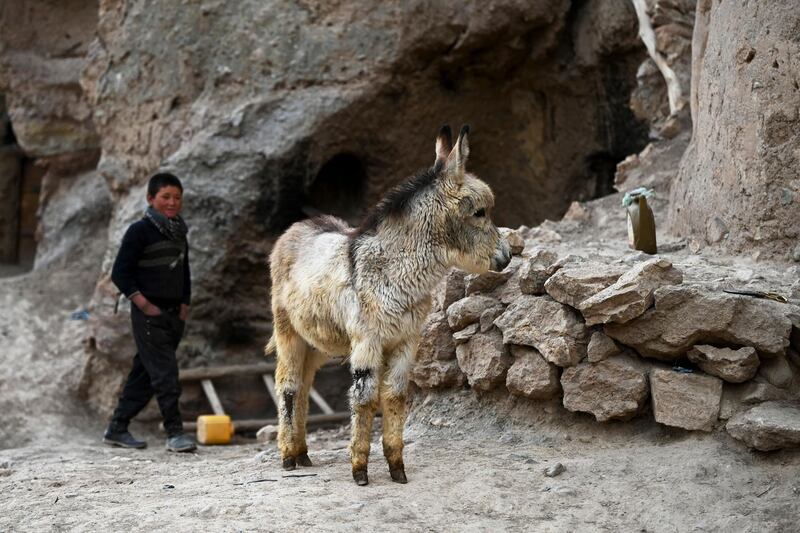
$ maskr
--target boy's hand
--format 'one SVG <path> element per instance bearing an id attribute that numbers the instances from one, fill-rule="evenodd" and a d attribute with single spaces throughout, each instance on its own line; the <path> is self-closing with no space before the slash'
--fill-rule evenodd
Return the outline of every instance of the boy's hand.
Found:
<path id="1" fill-rule="evenodd" d="M 181 304 L 180 309 L 179 316 L 180 320 L 184 321 L 185 322 L 188 316 L 189 310 L 189 306 L 186 304 Z"/>
<path id="2" fill-rule="evenodd" d="M 147 316 L 157 316 L 161 314 L 161 310 L 156 306 L 147 300 L 141 293 L 136 293 L 132 298 L 133 303 Z"/>
<path id="3" fill-rule="evenodd" d="M 160 308 L 153 304 L 148 301 L 146 305 L 140 308 L 145 315 L 150 316 L 157 316 L 163 314 Z"/>

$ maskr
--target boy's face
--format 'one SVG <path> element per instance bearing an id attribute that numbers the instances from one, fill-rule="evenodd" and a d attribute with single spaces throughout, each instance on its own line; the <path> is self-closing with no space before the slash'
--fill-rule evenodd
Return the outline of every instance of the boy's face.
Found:
<path id="1" fill-rule="evenodd" d="M 182 205 L 182 192 L 178 187 L 172 186 L 165 186 L 158 191 L 155 196 L 147 195 L 148 204 L 154 208 L 155 210 L 169 218 L 173 218 L 180 213 Z"/>

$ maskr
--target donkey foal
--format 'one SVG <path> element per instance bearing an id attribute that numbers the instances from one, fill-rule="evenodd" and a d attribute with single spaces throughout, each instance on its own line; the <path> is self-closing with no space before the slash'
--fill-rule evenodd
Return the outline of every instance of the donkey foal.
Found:
<path id="1" fill-rule="evenodd" d="M 467 126 L 463 127 L 453 148 L 450 127 L 444 126 L 437 137 L 435 164 L 391 190 L 373 209 L 358 228 L 350 228 L 344 221 L 328 215 L 295 223 L 277 241 L 270 256 L 271 292 L 274 332 L 265 352 L 277 351 L 276 387 L 279 400 L 278 444 L 285 470 L 310 465 L 305 432 L 309 391 L 318 368 L 332 355 L 349 354 L 353 382 L 349 392 L 352 414 L 351 464 L 354 480 L 360 485 L 368 484 L 367 467 L 373 420 L 379 406 L 383 414 L 383 449 L 393 481 L 407 483 L 402 455 L 408 376 L 420 338 L 420 330 L 431 306 L 431 292 L 450 267 L 455 266 L 472 273 L 501 270 L 510 262 L 510 248 L 489 218 L 495 200 L 488 185 L 464 169 L 469 151 Z"/>

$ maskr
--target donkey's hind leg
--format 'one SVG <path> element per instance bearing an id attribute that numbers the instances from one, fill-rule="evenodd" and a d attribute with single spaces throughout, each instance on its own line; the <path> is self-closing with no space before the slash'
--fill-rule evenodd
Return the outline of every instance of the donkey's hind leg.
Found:
<path id="1" fill-rule="evenodd" d="M 308 345 L 291 325 L 285 311 L 281 309 L 274 310 L 275 336 L 277 352 L 276 385 L 276 393 L 278 401 L 278 417 L 279 421 L 278 438 L 278 445 L 281 455 L 284 469 L 292 470 L 296 467 L 297 459 L 302 447 L 306 453 L 305 443 L 300 443 L 297 438 L 299 434 L 298 427 L 297 405 L 303 383 L 303 376 L 306 357 L 310 350 Z"/>
<path id="2" fill-rule="evenodd" d="M 407 398 L 408 376 L 413 359 L 415 344 L 408 344 L 397 349 L 389 358 L 380 387 L 380 397 L 382 413 L 382 438 L 384 455 L 388 464 L 392 480 L 399 483 L 407 483 L 404 466 L 403 455 L 403 433 L 406 416 L 406 404 Z"/>
<path id="3" fill-rule="evenodd" d="M 308 451 L 306 439 L 306 433 L 307 419 L 309 404 L 309 395 L 314 379 L 316 372 L 322 365 L 327 357 L 311 347 L 310 346 L 307 350 L 303 368 L 302 384 L 295 400 L 295 422 L 294 427 L 295 431 L 294 440 L 297 444 L 297 463 L 301 466 L 309 467 L 313 465 L 308 455 Z"/>

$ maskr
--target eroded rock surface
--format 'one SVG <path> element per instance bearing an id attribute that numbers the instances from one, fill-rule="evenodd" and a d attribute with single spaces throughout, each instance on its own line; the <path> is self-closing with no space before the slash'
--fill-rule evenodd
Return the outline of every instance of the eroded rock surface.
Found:
<path id="1" fill-rule="evenodd" d="M 628 269 L 621 265 L 611 265 L 604 263 L 590 262 L 564 266 L 550 277 L 545 284 L 545 290 L 556 301 L 578 308 L 583 301 L 615 283 Z"/>
<path id="2" fill-rule="evenodd" d="M 463 383 L 464 377 L 457 363 L 455 343 L 444 313 L 431 313 L 426 321 L 422 334 L 422 339 L 419 345 L 416 362 L 412 370 L 410 378 L 422 388 L 432 388 L 458 386 Z"/>
<path id="3" fill-rule="evenodd" d="M 604 334 L 596 331 L 592 333 L 587 349 L 587 354 L 589 362 L 594 363 L 599 362 L 612 356 L 620 353 L 620 349 L 612 339 Z"/>
<path id="4" fill-rule="evenodd" d="M 781 2 L 766 12 L 756 11 L 744 3 L 701 0 L 698 4 L 692 47 L 692 96 L 691 105 L 694 134 L 671 192 L 669 226 L 675 233 L 711 242 L 718 240 L 722 226 L 725 236 L 721 243 L 728 251 L 750 253 L 754 251 L 788 260 L 800 234 L 795 164 L 800 143 L 800 116 L 797 112 L 800 98 L 796 80 L 800 73 L 797 5 Z"/>
<path id="5" fill-rule="evenodd" d="M 557 395 L 560 390 L 560 385 L 558 373 L 558 367 L 546 361 L 536 349 L 525 346 L 512 345 L 510 350 L 514 360 L 508 371 L 506 379 L 506 386 L 510 393 L 536 400 L 548 399 Z"/>
<path id="6" fill-rule="evenodd" d="M 586 354 L 589 332 L 579 314 L 571 308 L 545 296 L 540 297 L 527 295 L 522 295 L 517 299 L 494 322 L 502 331 L 504 343 L 525 345 L 535 347 L 546 360 L 563 367 L 576 365 Z"/>
<path id="7" fill-rule="evenodd" d="M 767 356 L 783 355 L 788 347 L 792 323 L 788 315 L 794 306 L 767 300 L 729 294 L 719 291 L 681 285 L 662 287 L 654 292 L 655 306 L 639 317 L 624 324 L 609 323 L 604 326 L 605 333 L 616 340 L 635 349 L 644 356 L 671 361 L 683 355 L 695 344 L 733 343 L 744 346 L 751 346 Z"/>
<path id="8" fill-rule="evenodd" d="M 449 307 L 446 312 L 449 326 L 454 331 L 460 330 L 473 323 L 478 322 L 484 311 L 491 308 L 502 306 L 498 300 L 484 295 L 471 295 L 456 302 Z"/>
<path id="9" fill-rule="evenodd" d="M 735 438 L 742 441 L 750 447 L 763 451 L 767 451 L 800 446 L 800 408 L 795 404 L 784 402 L 766 402 L 734 416 L 726 425 L 726 430 Z"/>
<path id="10" fill-rule="evenodd" d="M 507 371 L 512 362 L 508 347 L 503 344 L 502 334 L 496 328 L 486 333 L 477 333 L 467 342 L 456 347 L 457 360 L 460 367 L 466 375 L 469 383 L 475 389 L 486 391 L 490 390 L 504 382 Z"/>
<path id="11" fill-rule="evenodd" d="M 564 392 L 563 406 L 571 411 L 591 412 L 599 422 L 615 419 L 628 420 L 643 411 L 648 396 L 647 373 L 643 365 L 630 356 L 618 355 L 596 363 L 582 363 L 574 367 L 565 369 L 561 377 L 561 383 Z"/>
<path id="12" fill-rule="evenodd" d="M 586 320 L 587 325 L 603 324 L 611 322 L 624 323 L 629 321 L 645 312 L 653 303 L 653 293 L 657 288 L 667 285 L 679 285 L 683 280 L 683 276 L 668 260 L 656 258 L 638 264 L 621 276 L 618 280 L 608 287 L 579 303 L 578 308 Z"/>
<path id="13" fill-rule="evenodd" d="M 759 360 L 755 349 L 751 347 L 743 347 L 738 349 L 720 348 L 708 345 L 696 345 L 687 354 L 690 361 L 697 363 L 700 368 L 707 373 L 721 378 L 730 383 L 740 383 L 753 378 L 758 370 Z"/>
<path id="14" fill-rule="evenodd" d="M 654 417 L 657 422 L 667 425 L 692 430 L 699 430 L 710 431 L 718 417 L 722 393 L 722 380 L 716 377 L 694 373 L 682 373 L 667 369 L 654 369 L 650 374 L 650 385 Z"/>

